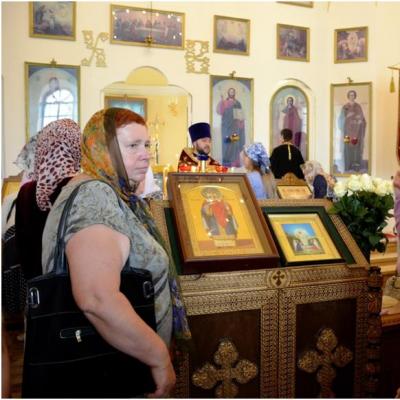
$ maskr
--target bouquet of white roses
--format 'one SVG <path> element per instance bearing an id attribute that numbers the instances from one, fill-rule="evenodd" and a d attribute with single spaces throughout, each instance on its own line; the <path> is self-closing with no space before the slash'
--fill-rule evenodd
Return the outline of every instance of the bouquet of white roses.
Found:
<path id="1" fill-rule="evenodd" d="M 393 185 L 391 181 L 380 179 L 382 178 L 373 178 L 367 174 L 361 175 L 352 175 L 346 180 L 337 182 L 333 188 L 336 198 L 330 213 L 338 214 L 346 225 L 359 246 L 368 259 L 370 251 L 375 250 L 384 253 L 388 240 L 382 231 L 387 224 L 387 219 L 392 216 L 389 211 L 393 208 L 394 204 L 393 193 Z"/>

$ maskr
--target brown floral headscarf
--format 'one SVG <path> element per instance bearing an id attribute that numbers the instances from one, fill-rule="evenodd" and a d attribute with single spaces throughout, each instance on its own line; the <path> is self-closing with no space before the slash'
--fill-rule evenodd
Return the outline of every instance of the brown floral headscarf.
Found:
<path id="1" fill-rule="evenodd" d="M 84 128 L 82 141 L 81 152 L 82 153 L 81 166 L 83 173 L 97 179 L 104 180 L 111 184 L 117 192 L 119 192 L 118 177 L 113 166 L 107 144 L 106 139 L 106 132 L 104 126 L 104 114 L 106 110 L 102 110 L 95 113 L 90 119 Z"/>

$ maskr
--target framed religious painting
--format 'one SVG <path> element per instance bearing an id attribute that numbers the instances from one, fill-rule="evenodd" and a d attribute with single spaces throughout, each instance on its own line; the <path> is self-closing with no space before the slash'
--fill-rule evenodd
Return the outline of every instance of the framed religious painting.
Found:
<path id="1" fill-rule="evenodd" d="M 277 58 L 285 60 L 300 61 L 308 62 L 310 59 L 310 39 L 309 28 L 290 25 L 277 24 Z"/>
<path id="2" fill-rule="evenodd" d="M 368 61 L 368 27 L 357 27 L 353 28 L 336 29 L 334 33 L 334 62 L 338 63 L 361 62 Z"/>
<path id="3" fill-rule="evenodd" d="M 49 123 L 56 120 L 64 118 L 70 118 L 79 124 L 80 118 L 80 67 L 72 65 L 63 65 L 54 63 L 48 64 L 25 62 L 25 81 L 26 113 L 26 135 L 28 140 Z"/>
<path id="4" fill-rule="evenodd" d="M 76 2 L 68 1 L 35 1 L 29 3 L 29 37 L 56 39 L 67 40 L 75 40 L 76 36 Z"/>
<path id="5" fill-rule="evenodd" d="M 276 147 L 280 145 L 282 141 L 280 133 L 283 128 L 290 129 L 293 133 L 293 143 L 301 152 L 304 160 L 308 160 L 309 136 L 309 103 L 308 98 L 303 90 L 296 86 L 288 85 L 280 88 L 273 94 L 270 104 L 270 153 Z"/>
<path id="6" fill-rule="evenodd" d="M 214 47 L 213 51 L 217 53 L 225 53 L 243 55 L 249 55 L 250 39 L 250 20 L 246 19 L 227 17 L 215 15 L 214 18 Z"/>
<path id="7" fill-rule="evenodd" d="M 253 139 L 253 79 L 247 78 L 219 76 L 213 75 L 210 78 L 210 123 L 213 134 L 212 137 L 212 154 L 213 158 L 219 161 L 225 167 L 235 168 L 241 166 L 240 153 L 244 145 L 251 143 Z"/>
<path id="8" fill-rule="evenodd" d="M 274 207 L 268 206 L 263 209 L 265 217 L 270 227 L 282 258 L 282 262 L 285 266 L 308 265 L 312 264 L 314 265 L 330 263 L 343 263 L 346 257 L 348 262 L 354 262 L 352 256 L 345 250 L 346 246 L 337 231 L 325 209 L 321 207 L 302 207 L 293 203 L 293 207 Z"/>
<path id="9" fill-rule="evenodd" d="M 331 84 L 331 173 L 337 176 L 346 176 L 352 174 L 357 174 L 370 173 L 371 165 L 371 149 L 372 83 L 370 82 L 363 82 L 365 83 L 337 84 Z"/>
<path id="10" fill-rule="evenodd" d="M 104 106 L 107 108 L 115 107 L 120 108 L 128 109 L 142 116 L 147 121 L 147 98 L 138 98 L 132 97 L 126 96 L 105 96 L 104 101 Z"/>
<path id="11" fill-rule="evenodd" d="M 167 182 L 168 194 L 174 213 L 174 219 L 180 245 L 181 263 L 184 274 L 264 268 L 277 266 L 279 262 L 279 256 L 269 230 L 245 174 L 220 174 L 170 173 Z"/>
<path id="12" fill-rule="evenodd" d="M 284 199 L 308 199 L 312 198 L 312 193 L 308 185 L 277 185 L 277 191 L 279 198 Z"/>
<path id="13" fill-rule="evenodd" d="M 175 49 L 184 49 L 185 37 L 185 14 L 183 13 L 172 11 L 149 9 L 141 7 L 134 7 L 112 4 L 110 16 L 110 43 L 114 44 L 118 44 L 159 47 Z"/>

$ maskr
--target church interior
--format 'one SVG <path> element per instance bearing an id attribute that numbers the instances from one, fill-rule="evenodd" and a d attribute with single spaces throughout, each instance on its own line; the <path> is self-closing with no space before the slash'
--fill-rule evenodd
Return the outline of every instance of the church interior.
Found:
<path id="1" fill-rule="evenodd" d="M 246 398 L 387 397 L 400 397 L 400 304 L 399 223 L 400 186 L 392 188 L 400 161 L 400 2 L 367 1 L 179 1 L 79 2 L 2 1 L 2 162 L 2 397 L 31 397 L 23 394 L 25 298 L 20 305 L 13 291 L 22 278 L 10 273 L 6 242 L 14 232 L 8 220 L 24 174 L 18 161 L 21 150 L 49 123 L 66 117 L 76 122 L 82 131 L 97 111 L 114 107 L 131 110 L 145 120 L 149 136 L 150 165 L 160 196 L 148 201 L 150 212 L 176 271 L 194 347 L 173 360 L 176 382 L 170 396 L 177 398 L 242 397 Z M 294 174 L 274 170 L 273 150 L 282 146 L 291 161 L 293 148 L 304 163 L 317 162 L 331 192 L 317 197 L 315 182 Z M 257 197 L 242 157 L 255 144 L 254 155 L 265 151 L 264 170 L 272 170 L 276 196 Z M 364 215 L 350 214 L 357 196 L 367 204 Z M 205 137 L 209 138 L 207 154 L 201 152 L 195 143 Z M 368 219 L 372 208 L 383 208 L 381 220 Z M 287 142 L 282 132 L 289 129 L 293 135 Z"/>

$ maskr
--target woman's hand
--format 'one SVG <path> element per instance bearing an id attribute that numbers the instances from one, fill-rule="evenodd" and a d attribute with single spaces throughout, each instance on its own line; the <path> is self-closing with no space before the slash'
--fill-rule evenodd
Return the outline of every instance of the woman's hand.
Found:
<path id="1" fill-rule="evenodd" d="M 163 398 L 167 397 L 173 389 L 175 385 L 176 381 L 176 376 L 170 358 L 165 365 L 153 367 L 151 368 L 153 378 L 156 385 L 156 391 L 148 395 L 149 398 Z"/>

